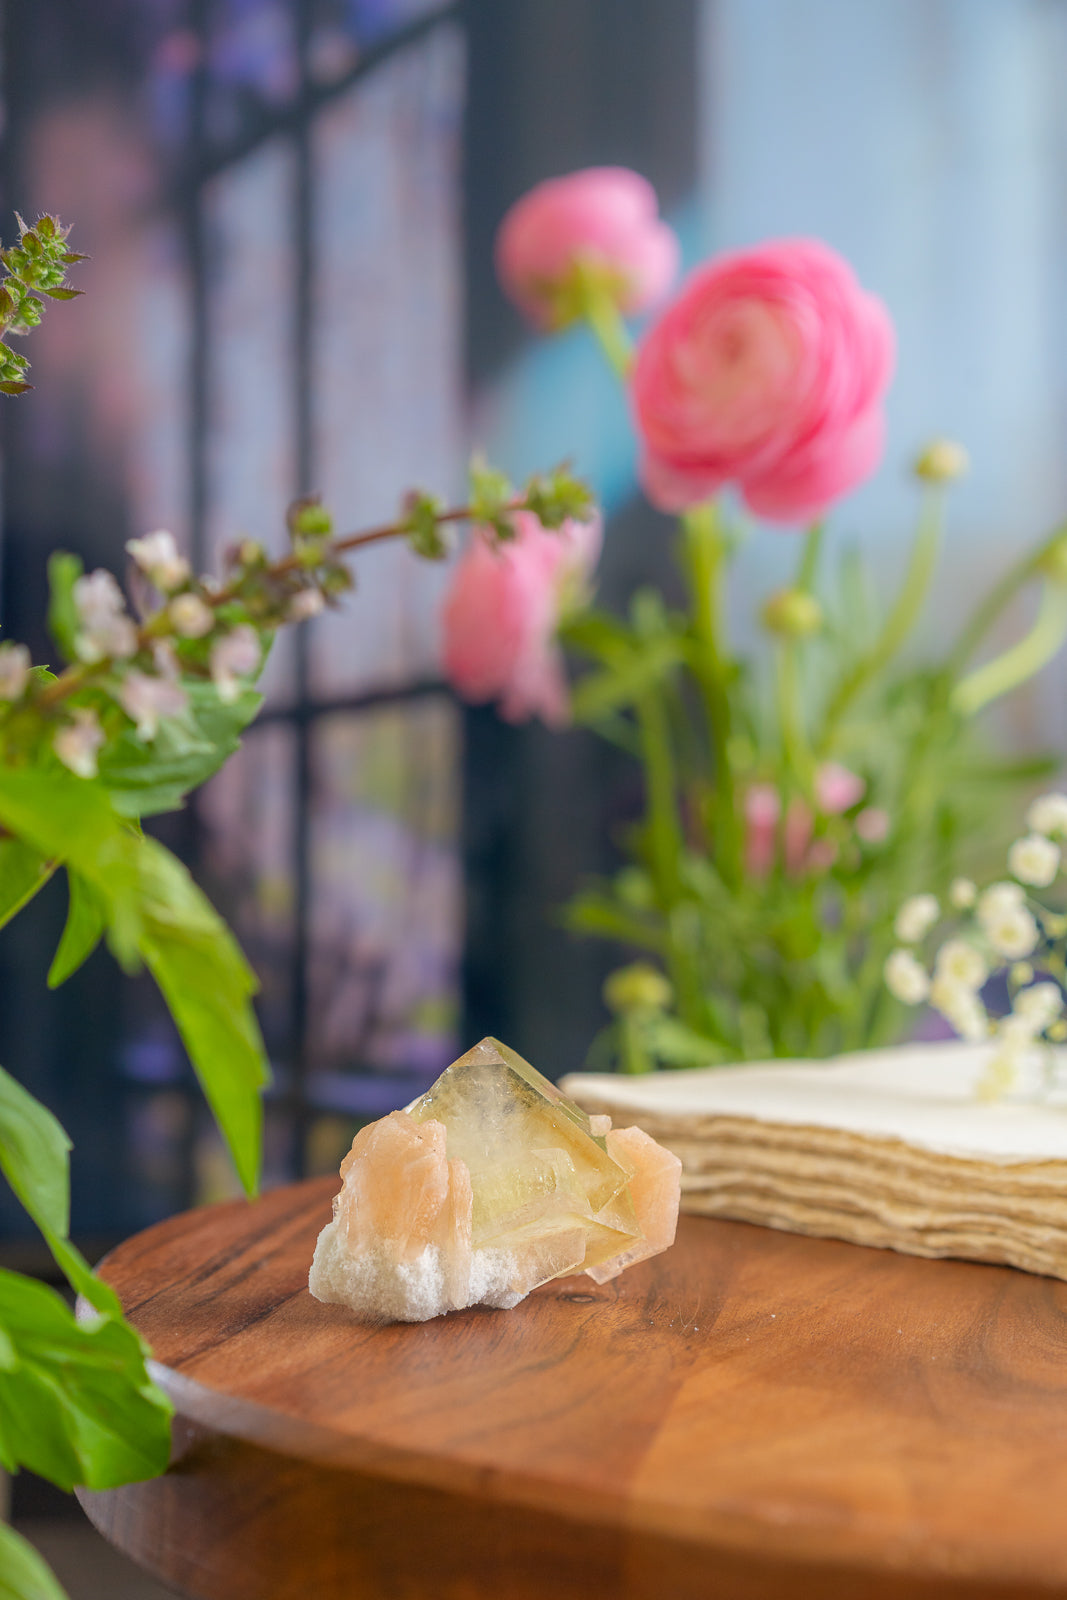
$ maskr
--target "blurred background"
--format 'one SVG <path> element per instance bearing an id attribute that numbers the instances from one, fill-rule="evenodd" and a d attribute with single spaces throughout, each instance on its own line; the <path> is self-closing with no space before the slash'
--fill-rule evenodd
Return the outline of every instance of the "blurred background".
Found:
<path id="1" fill-rule="evenodd" d="M 7 0 L 3 15 L 2 217 L 56 210 L 73 225 L 84 299 L 50 314 L 32 349 L 34 394 L 3 406 L 1 625 L 45 660 L 45 562 L 57 545 L 121 570 L 126 538 L 168 526 L 204 568 L 243 533 L 281 549 L 287 501 L 318 489 L 345 531 L 389 517 L 408 486 L 455 495 L 472 445 L 517 475 L 570 456 L 610 513 L 600 597 L 617 605 L 641 579 L 672 585 L 668 524 L 638 498 L 626 410 L 585 334 L 535 341 L 497 290 L 491 239 L 504 209 L 534 181 L 588 164 L 625 163 L 651 178 L 692 264 L 715 249 L 798 232 L 825 237 L 890 306 L 901 344 L 884 469 L 835 514 L 834 538 L 859 540 L 880 573 L 896 569 L 915 514 L 907 464 L 932 433 L 959 438 L 973 455 L 926 627 L 940 634 L 1022 544 L 1052 525 L 1067 504 L 1067 0 L 245 0 Z M 281 641 L 266 675 L 267 706 L 240 754 L 166 833 L 236 929 L 263 982 L 261 1014 L 276 1077 L 267 1117 L 267 1182 L 334 1167 L 358 1123 L 408 1101 L 474 1038 L 497 1032 L 553 1076 L 578 1066 L 603 1016 L 598 991 L 612 952 L 569 941 L 552 918 L 581 876 L 609 865 L 612 833 L 637 803 L 636 772 L 584 734 L 552 735 L 458 707 L 438 678 L 436 612 L 444 574 L 385 546 L 360 559 L 358 592 L 341 612 Z M 61 1117 L 74 1139 L 74 1231 L 89 1253 L 174 1210 L 230 1191 L 231 1177 L 175 1035 L 149 984 L 124 979 L 102 954 L 54 997 L 43 984 L 66 909 L 57 883 L 0 936 L 0 1059 Z M 1067 734 L 1061 664 L 1013 703 L 1005 741 L 1062 751 Z M 746 547 L 735 588 L 737 631 L 795 553 L 788 535 L 763 533 Z M 6 1194 L 0 1200 L 4 1261 L 33 1265 L 33 1245 Z"/>

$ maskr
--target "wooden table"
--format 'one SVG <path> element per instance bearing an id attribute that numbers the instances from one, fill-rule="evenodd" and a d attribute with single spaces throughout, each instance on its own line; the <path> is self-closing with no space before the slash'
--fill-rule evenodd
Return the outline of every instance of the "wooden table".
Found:
<path id="1" fill-rule="evenodd" d="M 81 1498 L 92 1520 L 118 1546 L 179 1590 L 210 1600 L 727 1600 L 880 1600 L 884 1597 L 1067 1595 L 1067 1284 L 979 1264 L 928 1261 L 736 1224 L 684 1218 L 675 1249 L 601 1288 L 584 1278 L 553 1282 L 511 1312 L 474 1310 L 422 1325 L 369 1328 L 308 1296 L 307 1267 L 336 1182 L 319 1180 L 173 1218 L 132 1239 L 109 1257 L 103 1271 L 156 1351 L 158 1377 L 178 1407 L 173 1467 L 158 1481 Z"/>

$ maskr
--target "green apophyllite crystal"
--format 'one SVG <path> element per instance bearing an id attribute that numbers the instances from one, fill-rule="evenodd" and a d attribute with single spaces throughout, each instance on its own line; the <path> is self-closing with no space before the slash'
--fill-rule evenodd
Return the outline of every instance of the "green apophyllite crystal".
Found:
<path id="1" fill-rule="evenodd" d="M 456 1061 L 408 1111 L 416 1122 L 439 1121 L 446 1129 L 448 1159 L 462 1161 L 469 1169 L 473 1191 L 472 1242 L 475 1249 L 490 1246 L 511 1250 L 527 1258 L 533 1283 L 601 1263 L 641 1238 L 627 1184 L 629 1174 L 607 1154 L 605 1140 L 591 1133 L 589 1117 L 519 1055 L 495 1039 L 486 1038 Z"/>

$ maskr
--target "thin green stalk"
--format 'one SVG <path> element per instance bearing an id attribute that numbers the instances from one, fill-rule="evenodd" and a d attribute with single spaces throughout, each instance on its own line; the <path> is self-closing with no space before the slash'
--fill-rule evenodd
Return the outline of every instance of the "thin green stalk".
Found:
<path id="1" fill-rule="evenodd" d="M 714 816 L 716 865 L 728 887 L 736 888 L 741 880 L 741 851 L 730 752 L 731 715 L 727 682 L 728 662 L 723 607 L 727 547 L 717 506 L 712 502 L 687 511 L 683 518 L 683 562 L 691 597 L 692 666 L 704 703 L 715 770 Z"/>
<path id="2" fill-rule="evenodd" d="M 681 892 L 681 867 L 685 842 L 678 812 L 676 776 L 667 714 L 658 694 L 648 690 L 636 703 L 646 786 L 646 816 L 650 864 L 657 897 L 667 930 L 666 962 L 682 1020 L 699 1030 L 704 1023 L 700 978 L 688 953 L 680 947 L 674 929 Z"/>
<path id="3" fill-rule="evenodd" d="M 646 784 L 646 814 L 651 868 L 661 909 L 668 913 L 677 899 L 680 885 L 680 864 L 684 843 L 677 807 L 677 789 L 667 716 L 658 695 L 649 690 L 637 700 L 636 709 Z"/>
<path id="4" fill-rule="evenodd" d="M 800 704 L 800 665 L 797 641 L 789 638 L 781 640 L 776 650 L 775 673 L 777 708 L 786 768 L 794 782 L 790 785 L 806 795 L 810 795 L 813 779 L 814 765 Z"/>
<path id="5" fill-rule="evenodd" d="M 1049 581 L 1043 588 L 1037 617 L 1033 626 L 1021 641 L 963 679 L 952 692 L 950 703 L 953 709 L 965 716 L 971 716 L 988 704 L 1031 678 L 1058 653 L 1067 637 L 1067 586 Z"/>
<path id="6" fill-rule="evenodd" d="M 982 642 L 991 627 L 1022 588 L 1041 571 L 1048 558 L 1067 540 L 1067 525 L 1060 525 L 1037 549 L 1024 556 L 998 583 L 978 608 L 966 626 L 946 665 L 946 673 L 953 678 L 957 677 Z"/>
<path id="7" fill-rule="evenodd" d="M 805 536 L 802 548 L 801 558 L 794 587 L 809 594 L 813 588 L 821 553 L 825 524 L 820 521 L 811 525 Z"/>
<path id="8" fill-rule="evenodd" d="M 841 681 L 827 708 L 819 750 L 820 755 L 828 754 L 841 718 L 854 699 L 893 659 L 915 626 L 924 604 L 936 562 L 943 524 L 944 491 L 939 485 L 930 485 L 925 491 L 917 530 L 904 580 L 895 602 L 871 650 L 857 662 Z"/>
<path id="9" fill-rule="evenodd" d="M 589 325 L 615 375 L 624 383 L 628 378 L 633 362 L 633 344 L 615 298 L 600 272 L 595 269 L 585 270 L 579 262 L 577 286 L 581 313 Z"/>

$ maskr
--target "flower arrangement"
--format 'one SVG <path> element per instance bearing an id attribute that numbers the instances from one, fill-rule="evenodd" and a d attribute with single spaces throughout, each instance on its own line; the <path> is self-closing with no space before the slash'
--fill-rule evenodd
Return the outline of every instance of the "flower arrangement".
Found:
<path id="1" fill-rule="evenodd" d="M 480 529 L 466 562 L 488 562 L 496 604 L 523 593 L 533 567 L 564 585 L 594 553 L 599 534 L 588 490 L 564 471 L 533 478 L 519 491 L 503 475 L 476 461 L 471 470 L 469 503 L 449 508 L 425 492 L 411 492 L 391 524 L 337 537 L 327 510 L 313 497 L 293 505 L 288 516 L 288 549 L 273 559 L 258 541 L 246 538 L 230 551 L 221 576 L 196 575 L 169 532 L 160 529 L 127 543 L 129 598 L 110 571 L 84 572 L 79 559 L 59 552 L 50 559 L 50 632 L 65 665 L 57 672 L 33 662 L 24 644 L 0 643 L 0 927 L 13 919 L 56 872 L 66 872 L 70 911 L 47 981 L 62 985 L 103 940 L 125 970 L 148 969 L 168 1006 L 247 1192 L 255 1192 L 260 1167 L 261 1095 L 269 1073 L 252 1003 L 256 980 L 226 926 L 178 860 L 142 829 L 142 819 L 175 809 L 232 754 L 261 703 L 254 684 L 279 628 L 311 620 L 353 587 L 346 559 L 371 543 L 402 537 L 422 559 L 444 558 L 450 526 L 470 520 Z M 108 1287 L 93 1274 L 69 1238 L 69 1139 L 53 1115 L 0 1067 L 0 1169 L 87 1310 L 77 1319 L 56 1291 L 21 1274 L 0 1269 L 0 1467 L 13 1472 L 23 1465 L 63 1487 L 107 1488 L 162 1472 L 170 1456 L 170 1404 L 148 1375 L 147 1350 Z M 70 299 L 65 270 L 82 258 L 66 249 L 67 228 L 44 216 L 0 254 L 0 391 L 24 394 L 28 363 L 2 340 L 37 326 L 45 297 Z M 537 669 L 552 623 L 523 607 L 522 650 L 497 663 L 484 683 L 490 690 L 525 676 L 513 709 L 549 711 Z M 61 1600 L 60 1588 L 32 1548 L 0 1521 L 0 1591 L 14 1600 Z"/>
<path id="2" fill-rule="evenodd" d="M 596 537 L 589 532 L 551 551 L 531 518 L 506 549 L 490 550 L 477 530 L 455 571 L 444 613 L 447 670 L 458 692 L 474 702 L 495 700 L 506 718 L 582 723 L 633 755 L 644 771 L 644 812 L 620 842 L 626 860 L 611 879 L 582 888 L 565 912 L 572 931 L 615 941 L 639 957 L 611 975 L 604 996 L 615 1018 L 596 1043 L 590 1063 L 633 1071 L 777 1056 L 820 1055 L 889 1041 L 907 1026 L 905 958 L 893 955 L 894 988 L 882 982 L 900 896 L 927 887 L 943 897 L 1005 783 L 1047 771 L 1040 761 L 1012 765 L 991 755 L 974 724 L 978 712 L 1047 663 L 1067 637 L 1067 530 L 1059 528 L 1012 566 L 938 661 L 914 665 L 902 654 L 921 615 L 937 557 L 948 488 L 968 465 L 961 446 L 938 440 L 917 460 L 918 525 L 897 591 L 880 601 L 854 554 L 831 566 L 824 549 L 825 517 L 837 500 L 873 473 L 884 451 L 884 400 L 895 360 L 890 316 L 839 255 L 815 239 L 787 239 L 728 253 L 697 267 L 668 302 L 679 253 L 644 178 L 610 167 L 543 182 L 515 204 L 499 228 L 496 259 L 502 287 L 541 332 L 586 322 L 626 390 L 640 449 L 640 481 L 653 506 L 679 514 L 678 560 L 687 601 L 677 610 L 653 587 L 637 591 L 624 618 L 591 606 Z M 794 581 L 766 598 L 759 614 L 768 648 L 754 661 L 740 657 L 731 639 L 730 561 L 750 532 L 748 513 L 781 531 L 753 537 L 800 537 Z M 973 660 L 1007 604 L 1027 585 L 1040 590 L 1037 622 L 1017 645 L 977 667 Z M 624 317 L 657 311 L 634 346 Z M 584 668 L 566 693 L 562 645 Z"/>
<path id="3" fill-rule="evenodd" d="M 1057 1064 L 1052 1046 L 1067 1042 L 1064 987 L 1067 982 L 1067 916 L 1054 887 L 1064 868 L 1063 849 L 1067 834 L 1067 794 L 1052 792 L 1036 798 L 1027 812 L 1028 833 L 1012 843 L 1006 857 L 1011 877 L 981 888 L 963 876 L 950 884 L 945 907 L 931 892 L 916 894 L 901 904 L 893 923 L 898 945 L 887 958 L 883 975 L 889 992 L 908 1007 L 928 1002 L 960 1037 L 975 1042 L 988 1040 L 994 1047 L 977 1086 L 980 1096 L 993 1101 L 1013 1090 L 1027 1087 L 1045 1094 L 1056 1086 Z M 923 959 L 921 954 L 946 915 L 959 925 Z M 1051 904 L 1036 891 L 1054 889 Z"/>

